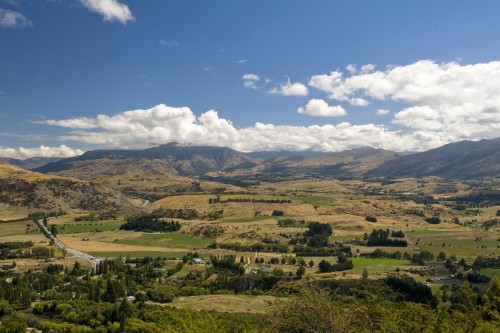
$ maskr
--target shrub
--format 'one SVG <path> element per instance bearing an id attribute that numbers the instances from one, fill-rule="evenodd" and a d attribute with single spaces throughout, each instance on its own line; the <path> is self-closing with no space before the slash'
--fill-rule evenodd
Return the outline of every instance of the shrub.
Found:
<path id="1" fill-rule="evenodd" d="M 435 217 L 426 218 L 425 221 L 431 224 L 439 224 L 441 221 L 439 217 L 433 216 Z"/>
<path id="2" fill-rule="evenodd" d="M 284 214 L 284 212 L 280 210 L 273 210 L 272 215 L 273 216 L 283 216 Z"/>

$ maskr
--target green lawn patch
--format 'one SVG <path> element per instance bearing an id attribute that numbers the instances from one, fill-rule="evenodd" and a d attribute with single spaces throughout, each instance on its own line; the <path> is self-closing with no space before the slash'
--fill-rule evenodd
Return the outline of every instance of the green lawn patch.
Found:
<path id="1" fill-rule="evenodd" d="M 366 266 L 368 272 L 393 272 L 398 267 L 411 266 L 415 265 L 408 260 L 390 259 L 382 258 L 378 259 L 364 258 L 352 258 L 353 263 L 355 272 L 361 273 Z"/>
<path id="2" fill-rule="evenodd" d="M 409 233 L 409 234 L 420 235 L 425 235 L 442 234 L 459 233 L 463 231 L 458 231 L 452 230 L 454 231 L 446 230 L 442 230 L 424 229 L 419 229 L 421 230 L 416 230 L 414 231 Z"/>
<path id="3" fill-rule="evenodd" d="M 335 241 L 335 240 L 339 241 L 352 240 L 358 238 L 363 240 L 364 234 L 353 234 L 351 235 L 334 235 L 329 237 L 330 242 L 331 241 Z"/>
<path id="4" fill-rule="evenodd" d="M 100 232 L 107 231 L 118 230 L 123 223 L 122 221 L 110 220 L 112 221 L 87 222 L 81 222 L 70 224 L 62 224 L 56 225 L 59 234 L 85 233 L 86 232 Z M 51 225 L 49 221 L 49 230 Z"/>
<path id="5" fill-rule="evenodd" d="M 335 201 L 335 198 L 326 196 L 295 196 L 297 197 L 292 197 L 292 202 L 298 202 L 308 204 L 310 204 L 314 206 L 332 206 L 334 201 Z"/>
<path id="6" fill-rule="evenodd" d="M 500 269 L 490 268 L 485 268 L 480 270 L 480 274 L 486 275 L 487 276 L 491 278 L 495 277 L 500 278 Z"/>
<path id="7" fill-rule="evenodd" d="M 183 278 L 187 276 L 187 275 L 192 271 L 184 267 L 182 270 L 173 275 L 174 276 L 178 278 Z"/>

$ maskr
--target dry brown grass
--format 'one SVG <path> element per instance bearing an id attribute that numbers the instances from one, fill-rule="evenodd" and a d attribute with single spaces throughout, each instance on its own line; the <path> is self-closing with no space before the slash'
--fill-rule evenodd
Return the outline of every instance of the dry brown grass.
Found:
<path id="1" fill-rule="evenodd" d="M 67 178 L 50 175 L 47 175 L 40 173 L 29 171 L 16 166 L 14 166 L 4 162 L 0 162 L 0 178 L 13 178 L 15 179 L 20 178 L 28 182 L 36 182 L 41 180 L 62 179 L 69 179 Z M 71 178 L 71 180 L 84 183 L 84 181 L 75 178 Z"/>
<path id="2" fill-rule="evenodd" d="M 264 199 L 290 199 L 293 203 L 277 204 L 256 202 L 237 203 L 209 204 L 209 199 L 215 195 L 184 195 L 170 196 L 150 204 L 147 208 L 151 210 L 159 208 L 195 209 L 203 215 L 216 210 L 224 210 L 223 221 L 194 220 L 181 222 L 182 226 L 181 233 L 192 234 L 201 228 L 220 227 L 224 232 L 215 239 L 220 243 L 240 242 L 246 244 L 260 242 L 265 238 L 270 238 L 282 244 L 287 244 L 291 239 L 279 234 L 293 235 L 304 232 L 305 229 L 278 227 L 276 218 L 270 216 L 273 210 L 283 210 L 286 217 L 332 224 L 334 232 L 331 240 L 343 241 L 361 237 L 375 229 L 392 229 L 405 231 L 409 245 L 407 248 L 383 248 L 389 252 L 400 251 L 412 252 L 415 247 L 431 251 L 436 254 L 442 250 L 441 245 L 447 238 L 468 241 L 477 237 L 482 237 L 489 242 L 495 241 L 498 235 L 488 231 L 470 229 L 451 223 L 457 213 L 441 205 L 427 205 L 417 204 L 411 201 L 401 201 L 384 193 L 389 190 L 400 193 L 444 196 L 457 189 L 456 193 L 467 193 L 468 186 L 455 182 L 447 182 L 435 177 L 419 180 L 401 179 L 392 184 L 384 185 L 376 182 L 325 180 L 308 179 L 275 183 L 264 183 L 252 188 L 259 195 L 221 195 L 222 200 L 232 197 Z M 167 242 L 163 243 L 132 245 L 116 244 L 115 240 L 139 238 L 143 233 L 126 231 L 106 231 L 97 233 L 91 232 L 87 233 L 59 235 L 60 239 L 69 246 L 86 252 L 186 252 L 187 247 L 179 248 Z M 15 225 L 17 229 L 0 225 L 0 239 L 16 240 L 25 239 L 44 239 L 41 235 L 25 235 L 25 222 Z M 445 251 L 472 259 L 476 253 L 486 254 L 499 251 L 492 245 L 488 245 L 488 249 L 478 249 L 474 245 L 472 249 L 456 246 L 446 247 Z M 199 251 L 206 255 L 218 255 L 233 254 L 239 257 L 255 259 L 255 253 L 203 248 Z M 423 217 L 408 214 L 411 210 L 423 212 L 426 217 L 439 214 L 444 223 L 431 225 L 424 221 Z M 481 221 L 494 218 L 499 207 L 484 208 L 482 216 L 466 218 Z M 68 215 L 60 218 L 50 220 L 49 224 L 73 223 L 74 215 Z M 375 249 L 351 244 L 354 253 L 358 248 L 361 253 L 371 252 Z M 306 269 L 306 274 L 315 277 L 328 277 L 331 275 L 317 275 L 316 267 Z M 345 276 L 341 273 L 330 274 L 339 278 L 359 276 L 359 272 L 347 272 Z M 265 257 L 266 261 L 273 257 L 282 257 L 280 253 L 259 253 L 259 257 Z M 286 271 L 296 271 L 297 266 L 284 265 L 278 267 Z M 375 224 L 364 220 L 367 215 L 378 217 Z M 367 196 L 362 193 L 372 191 L 381 191 L 385 194 Z M 426 230 L 443 231 L 443 233 L 421 233 Z M 212 186 L 219 187 L 219 183 L 213 183 Z M 136 180 L 135 184 L 141 184 L 141 180 Z M 260 219 L 252 220 L 256 214 Z M 261 220 L 264 215 L 270 218 Z M 416 245 L 419 238 L 420 244 Z"/>
<path id="3" fill-rule="evenodd" d="M 410 178 L 404 178 L 395 180 L 393 184 L 381 186 L 383 191 L 390 191 L 398 193 L 410 194 L 414 194 L 444 198 L 452 196 L 463 196 L 468 194 L 471 190 L 469 186 L 458 181 L 448 181 L 438 177 L 425 177 L 420 179 Z"/>
<path id="4" fill-rule="evenodd" d="M 148 246 L 144 245 L 140 246 L 136 245 L 130 245 L 113 243 L 114 240 L 119 239 L 128 239 L 140 237 L 143 233 L 141 232 L 119 231 L 112 231 L 114 232 L 90 233 L 82 233 L 70 235 L 60 235 L 59 239 L 66 245 L 84 252 L 131 252 L 144 251 L 167 252 L 185 252 L 186 250 L 173 247 Z M 88 241 L 84 241 L 81 239 L 87 239 L 91 239 Z"/>
<path id="5" fill-rule="evenodd" d="M 263 193 L 283 193 L 300 192 L 322 194 L 351 194 L 355 192 L 348 187 L 351 183 L 335 180 L 302 179 L 302 180 L 287 181 L 274 183 L 267 183 L 264 182 L 259 185 L 253 188 Z"/>
<path id="6" fill-rule="evenodd" d="M 151 209 L 166 208 L 179 209 L 187 209 L 185 208 L 195 209 L 201 211 L 209 210 L 209 198 L 213 198 L 215 196 L 207 195 L 179 195 L 177 196 L 171 196 L 161 199 L 150 204 L 149 207 Z"/>
<path id="7" fill-rule="evenodd" d="M 10 242 L 14 238 L 18 238 L 19 240 L 23 239 L 31 240 L 30 238 L 36 239 L 33 241 L 39 240 L 39 236 L 44 237 L 35 223 L 31 221 L 18 221 L 14 222 L 0 222 L 0 241 L 6 241 L 2 239 L 9 239 Z"/>
<path id="8" fill-rule="evenodd" d="M 13 220 L 24 218 L 25 218 L 29 215 L 28 214 L 36 211 L 38 210 L 28 208 L 26 207 L 12 206 L 2 203 L 0 203 L 0 220 L 4 221 Z"/>
<path id="9" fill-rule="evenodd" d="M 206 191 L 224 187 L 229 191 L 241 191 L 242 189 L 236 186 L 207 181 L 199 181 L 195 179 L 179 175 L 166 161 L 161 160 L 139 159 L 123 159 L 115 160 L 104 158 L 98 160 L 74 162 L 72 169 L 66 170 L 56 173 L 57 175 L 76 177 L 80 179 L 90 180 L 99 182 L 106 186 L 119 190 L 123 190 L 161 195 L 189 192 Z"/>
<path id="10" fill-rule="evenodd" d="M 175 299 L 172 303 L 166 305 L 178 308 L 189 308 L 197 310 L 204 310 L 222 312 L 247 313 L 266 313 L 274 309 L 274 305 L 276 298 L 272 296 L 224 295 L 204 295 L 200 296 L 180 297 Z"/>

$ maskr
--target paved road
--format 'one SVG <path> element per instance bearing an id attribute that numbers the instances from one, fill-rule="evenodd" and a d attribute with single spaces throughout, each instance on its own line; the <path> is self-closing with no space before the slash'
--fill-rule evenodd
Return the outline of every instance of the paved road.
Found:
<path id="1" fill-rule="evenodd" d="M 92 256 L 77 250 L 69 247 L 65 245 L 44 226 L 42 219 L 35 221 L 38 226 L 42 231 L 46 237 L 53 241 L 59 247 L 64 250 L 68 253 L 80 258 L 90 263 L 95 272 L 97 271 L 97 267 L 100 261 L 101 260 Z"/>

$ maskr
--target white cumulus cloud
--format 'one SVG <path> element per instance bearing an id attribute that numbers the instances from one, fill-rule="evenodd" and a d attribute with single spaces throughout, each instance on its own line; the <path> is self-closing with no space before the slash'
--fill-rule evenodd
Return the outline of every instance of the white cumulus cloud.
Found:
<path id="1" fill-rule="evenodd" d="M 328 103 L 321 99 L 311 99 L 305 107 L 298 108 L 297 112 L 300 114 L 305 114 L 313 116 L 330 117 L 342 116 L 347 114 L 345 110 L 342 106 L 338 105 L 336 106 L 332 106 L 328 105 Z"/>
<path id="2" fill-rule="evenodd" d="M 59 147 L 49 147 L 41 145 L 43 146 L 32 148 L 22 148 L 24 147 L 12 148 L 0 147 L 0 157 L 21 159 L 25 159 L 35 157 L 65 157 L 63 158 L 71 157 L 83 154 L 85 151 L 78 149 L 74 149 L 64 145 L 60 145 Z"/>
<path id="3" fill-rule="evenodd" d="M 375 100 L 390 100 L 399 102 L 405 106 L 394 115 L 393 123 L 399 124 L 416 131 L 432 131 L 437 136 L 445 137 L 453 141 L 461 139 L 479 139 L 485 137 L 498 137 L 500 132 L 500 61 L 466 65 L 462 65 L 457 62 L 438 63 L 430 60 L 421 60 L 409 65 L 388 67 L 384 70 L 376 70 L 374 65 L 364 65 L 360 71 L 344 77 L 344 73 L 338 71 L 312 76 L 308 84 L 328 94 L 329 98 L 358 105 L 357 99 L 362 99 L 368 102 Z"/>
<path id="4" fill-rule="evenodd" d="M 77 141 L 106 148 L 145 148 L 154 143 L 165 143 L 173 141 L 195 145 L 225 146 L 242 151 L 279 150 L 304 150 L 339 151 L 369 145 L 373 147 L 401 151 L 419 151 L 436 147 L 452 141 L 453 137 L 441 133 L 437 134 L 433 131 L 420 130 L 412 131 L 394 131 L 383 125 L 370 124 L 356 125 L 345 122 L 336 125 L 332 124 L 305 126 L 293 126 L 256 122 L 253 126 L 237 129 L 229 119 L 220 118 L 216 111 L 210 110 L 197 116 L 187 107 L 173 107 L 161 104 L 149 109 L 141 109 L 122 112 L 111 116 L 99 115 L 94 118 L 79 118 L 56 120 L 44 120 L 44 124 L 69 128 L 69 132 L 58 138 L 64 141 Z M 304 112 L 329 113 L 342 113 L 341 109 L 313 101 L 304 108 Z"/>
<path id="5" fill-rule="evenodd" d="M 285 96 L 307 96 L 309 92 L 308 87 L 303 84 L 299 82 L 291 83 L 289 78 L 288 81 L 285 83 L 277 87 L 272 88 L 269 92 L 271 94 L 279 94 Z"/>
<path id="6" fill-rule="evenodd" d="M 131 11 L 127 5 L 121 3 L 117 0 L 79 0 L 83 5 L 92 11 L 102 15 L 104 17 L 104 21 L 118 21 L 125 24 L 129 21 L 133 21 L 134 17 Z"/>
<path id="7" fill-rule="evenodd" d="M 11 29 L 16 28 L 20 29 L 31 26 L 33 25 L 31 21 L 24 15 L 18 12 L 12 10 L 0 8 L 0 27 L 4 29 Z"/>
<path id="8" fill-rule="evenodd" d="M 257 83 L 260 81 L 260 77 L 258 75 L 250 73 L 249 73 L 247 74 L 242 75 L 243 82 L 243 86 L 246 88 L 250 88 L 256 90 L 260 89 Z"/>

